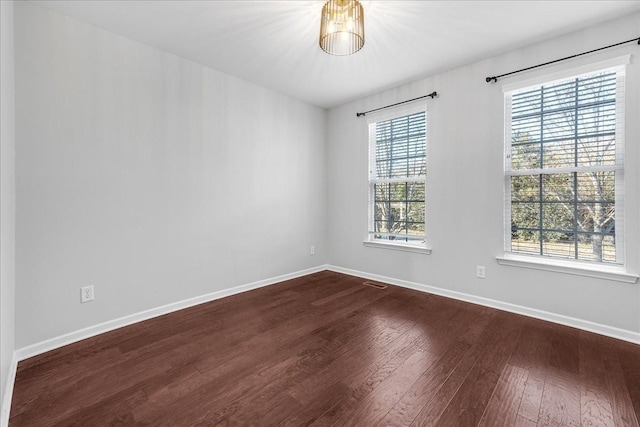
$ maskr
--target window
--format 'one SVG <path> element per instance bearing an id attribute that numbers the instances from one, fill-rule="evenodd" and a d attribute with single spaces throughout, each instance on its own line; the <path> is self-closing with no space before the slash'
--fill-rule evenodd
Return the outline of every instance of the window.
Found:
<path id="1" fill-rule="evenodd" d="M 369 123 L 370 159 L 369 188 L 369 240 L 394 244 L 424 246 L 425 242 L 425 191 L 426 169 L 426 112 L 424 107 L 419 111 L 382 121 Z"/>
<path id="2" fill-rule="evenodd" d="M 618 67 L 505 93 L 506 130 L 505 189 L 505 248 L 507 252 L 587 261 L 597 263 L 623 263 L 623 167 L 624 85 L 624 68 Z"/>

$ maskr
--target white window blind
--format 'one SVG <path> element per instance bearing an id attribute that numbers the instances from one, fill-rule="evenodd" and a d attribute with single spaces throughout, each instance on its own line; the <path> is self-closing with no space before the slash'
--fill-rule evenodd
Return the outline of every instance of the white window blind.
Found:
<path id="1" fill-rule="evenodd" d="M 617 67 L 505 93 L 505 220 L 505 250 L 514 253 L 531 254 L 603 263 L 623 263 L 624 139 L 624 67 Z"/>
<path id="2" fill-rule="evenodd" d="M 425 193 L 426 171 L 426 113 L 423 108 L 421 111 L 369 124 L 370 162 L 369 185 L 369 240 L 377 240 L 405 244 L 423 244 L 425 240 Z"/>

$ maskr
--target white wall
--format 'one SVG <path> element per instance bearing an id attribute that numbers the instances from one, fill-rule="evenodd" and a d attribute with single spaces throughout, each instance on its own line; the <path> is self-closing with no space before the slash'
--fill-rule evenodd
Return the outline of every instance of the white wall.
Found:
<path id="1" fill-rule="evenodd" d="M 1 192 L 16 199 L 16 348 L 165 304 L 326 263 L 508 302 L 640 333 L 640 286 L 561 274 L 499 266 L 494 257 L 502 253 L 502 198 L 503 102 L 501 85 L 555 70 L 630 53 L 634 54 L 627 81 L 628 118 L 638 117 L 640 85 L 637 47 L 632 44 L 488 85 L 485 77 L 638 36 L 639 14 L 402 86 L 326 112 L 298 101 L 22 1 L 16 5 L 16 190 Z M 441 96 L 429 104 L 428 230 L 432 256 L 362 247 L 367 225 L 367 121 L 355 118 L 355 113 L 435 91 Z M 627 262 L 631 272 L 640 270 L 640 175 L 639 121 L 627 119 Z M 96 288 L 96 301 L 80 305 L 78 288 L 92 283 Z M 475 279 L 475 265 L 487 265 L 487 280 Z M 308 256 L 309 246 L 316 245 L 316 256 Z"/>
<path id="2" fill-rule="evenodd" d="M 330 263 L 342 267 L 487 298 L 588 321 L 636 333 L 640 332 L 640 285 L 498 265 L 494 257 L 503 254 L 503 94 L 501 86 L 555 71 L 631 53 L 633 63 L 627 68 L 626 172 L 626 247 L 628 271 L 636 274 L 640 268 L 640 174 L 640 73 L 638 46 L 634 43 L 502 80 L 497 84 L 486 84 L 485 77 L 503 73 L 637 37 L 640 25 L 640 15 L 636 14 L 583 31 L 551 40 L 403 86 L 330 110 L 328 120 L 328 228 L 330 247 Z M 366 119 L 356 119 L 356 113 L 427 94 L 435 90 L 441 96 L 428 103 L 427 235 L 432 256 L 362 246 L 367 230 L 367 209 L 368 145 Z M 485 265 L 487 278 L 483 280 L 475 277 L 475 265 Z"/>
<path id="3" fill-rule="evenodd" d="M 5 390 L 14 350 L 15 300 L 15 151 L 14 102 L 14 40 L 13 36 L 14 22 L 14 6 L 12 1 L 0 1 L 0 165 L 0 380 L 0 402 L 5 402 Z M 7 414 L 2 414 L 0 420 L 4 420 Z"/>
<path id="4" fill-rule="evenodd" d="M 326 111 L 28 3 L 21 2 L 16 5 L 16 247 L 16 348 L 22 347 L 112 319 L 200 295 L 325 264 L 326 182 L 324 137 Z M 79 288 L 94 284 L 96 301 L 80 305 Z M 309 245 L 316 245 L 316 256 L 309 256 Z"/>

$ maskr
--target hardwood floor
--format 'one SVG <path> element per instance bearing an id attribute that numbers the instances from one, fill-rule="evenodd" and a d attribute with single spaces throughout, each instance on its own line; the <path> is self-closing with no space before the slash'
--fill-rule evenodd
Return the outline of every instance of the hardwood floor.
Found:
<path id="1" fill-rule="evenodd" d="M 413 426 L 430 425 L 457 426 L 637 426 L 640 415 L 640 346 L 497 310 L 392 286 L 381 289 L 363 285 L 364 279 L 325 271 L 205 304 L 126 327 L 25 360 L 18 367 L 9 426 L 63 426 L 140 425 L 163 426 L 213 425 L 302 425 Z"/>

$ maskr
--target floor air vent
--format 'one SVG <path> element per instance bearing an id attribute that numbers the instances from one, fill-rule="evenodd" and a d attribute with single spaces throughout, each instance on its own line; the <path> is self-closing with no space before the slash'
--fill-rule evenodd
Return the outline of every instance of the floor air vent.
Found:
<path id="1" fill-rule="evenodd" d="M 362 283 L 365 285 L 379 289 L 385 289 L 388 287 L 385 285 L 368 281 Z"/>

